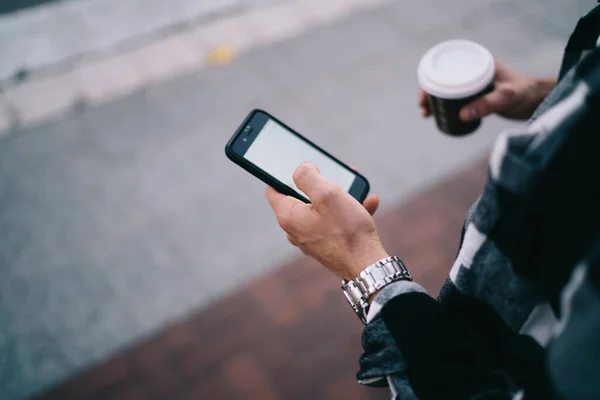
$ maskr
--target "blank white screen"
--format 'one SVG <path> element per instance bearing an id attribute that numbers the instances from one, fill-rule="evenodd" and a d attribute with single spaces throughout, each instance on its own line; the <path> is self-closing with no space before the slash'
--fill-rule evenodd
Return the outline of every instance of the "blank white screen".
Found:
<path id="1" fill-rule="evenodd" d="M 306 161 L 310 161 L 317 165 L 322 176 L 338 185 L 348 192 L 354 181 L 355 175 L 311 146 L 277 123 L 269 119 L 247 151 L 244 157 L 277 179 L 295 190 L 304 197 L 309 198 L 295 186 L 293 179 L 293 173 L 300 164 Z"/>

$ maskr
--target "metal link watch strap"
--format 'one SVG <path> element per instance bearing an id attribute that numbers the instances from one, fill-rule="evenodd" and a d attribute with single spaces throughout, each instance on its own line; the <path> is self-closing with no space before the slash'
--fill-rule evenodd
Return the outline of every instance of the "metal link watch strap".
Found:
<path id="1" fill-rule="evenodd" d="M 366 317 L 369 305 L 368 300 L 376 291 L 393 282 L 401 280 L 407 280 L 411 281 L 412 277 L 399 257 L 393 256 L 381 260 L 369 266 L 359 274 L 356 278 L 351 281 L 343 280 L 341 288 L 343 293 L 361 321 L 366 324 Z"/>

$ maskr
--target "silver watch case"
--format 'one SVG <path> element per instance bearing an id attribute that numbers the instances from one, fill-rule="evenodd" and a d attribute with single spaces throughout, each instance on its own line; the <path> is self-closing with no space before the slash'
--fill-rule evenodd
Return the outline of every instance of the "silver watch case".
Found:
<path id="1" fill-rule="evenodd" d="M 356 313 L 360 320 L 365 324 L 369 305 L 368 300 L 376 291 L 393 282 L 401 280 L 407 280 L 411 281 L 412 277 L 400 258 L 393 256 L 381 260 L 369 266 L 364 270 L 354 279 L 350 281 L 342 280 L 342 284 L 341 288 L 347 300 Z"/>

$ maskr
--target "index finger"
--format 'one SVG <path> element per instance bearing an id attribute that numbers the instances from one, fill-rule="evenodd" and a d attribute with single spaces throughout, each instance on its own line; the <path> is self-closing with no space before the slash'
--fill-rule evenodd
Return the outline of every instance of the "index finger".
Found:
<path id="1" fill-rule="evenodd" d="M 426 117 L 430 115 L 431 111 L 429 108 L 428 97 L 427 93 L 421 89 L 420 88 L 419 96 L 419 100 L 418 102 L 422 112 L 422 115 Z"/>
<path id="2" fill-rule="evenodd" d="M 289 196 L 287 196 L 277 191 L 270 186 L 267 186 L 265 191 L 268 200 L 271 207 L 274 211 L 277 216 L 287 208 L 291 207 L 290 201 L 295 200 Z"/>
<path id="3" fill-rule="evenodd" d="M 301 223 L 302 218 L 297 219 L 298 206 L 307 206 L 305 203 L 293 197 L 285 195 L 276 191 L 270 186 L 266 188 L 266 194 L 269 202 L 275 214 L 277 220 L 282 229 L 287 232 L 293 231 L 297 226 L 297 224 Z M 296 212 L 294 212 L 294 208 L 296 208 Z"/>
<path id="4" fill-rule="evenodd" d="M 419 97 L 418 102 L 419 106 L 424 107 L 427 105 L 427 95 L 421 88 L 419 91 Z"/>

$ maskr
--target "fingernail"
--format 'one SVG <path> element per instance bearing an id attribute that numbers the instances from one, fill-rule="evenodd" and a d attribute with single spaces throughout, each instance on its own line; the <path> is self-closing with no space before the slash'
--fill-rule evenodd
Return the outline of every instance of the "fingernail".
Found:
<path id="1" fill-rule="evenodd" d="M 462 111 L 460 115 L 460 116 L 463 121 L 469 121 L 476 118 L 476 111 L 474 107 L 471 107 L 467 109 Z"/>

